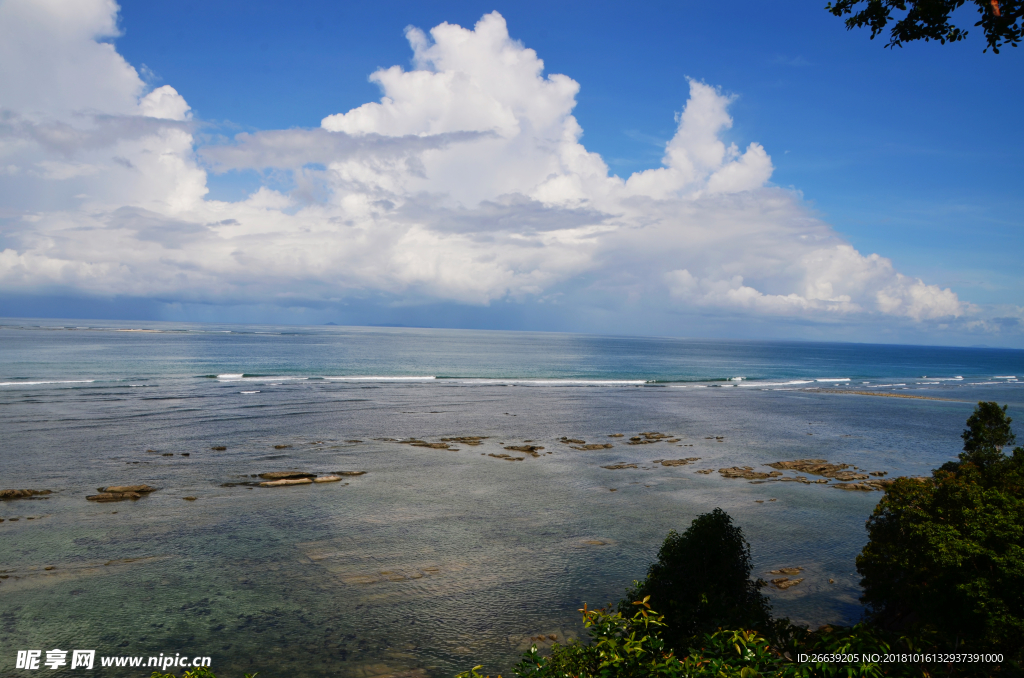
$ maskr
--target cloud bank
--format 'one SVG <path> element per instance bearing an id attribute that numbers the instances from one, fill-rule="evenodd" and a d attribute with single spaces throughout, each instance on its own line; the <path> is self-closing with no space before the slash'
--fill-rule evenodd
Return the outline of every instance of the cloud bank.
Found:
<path id="1" fill-rule="evenodd" d="M 766 317 L 818 324 L 878 321 L 949 327 L 985 326 L 979 311 L 951 291 L 899 273 L 882 255 L 863 255 L 808 210 L 797 193 L 770 185 L 772 158 L 757 142 L 741 148 L 722 140 L 732 123 L 729 97 L 710 84 L 693 80 L 661 167 L 620 178 L 581 143 L 582 129 L 573 115 L 579 84 L 563 74 L 546 74 L 538 54 L 511 38 L 500 14 L 487 14 L 471 29 L 445 23 L 430 30 L 407 29 L 413 69 L 392 66 L 369 76 L 382 90 L 381 100 L 324 117 L 319 129 L 271 130 L 237 135 L 230 143 L 199 146 L 188 102 L 170 85 L 148 91 L 136 70 L 115 51 L 117 5 L 109 0 L 4 0 L 0 5 L 0 286 L 5 294 L 151 298 L 164 302 L 223 305 L 342 306 L 358 300 L 394 306 L 445 303 L 478 307 L 503 302 L 614 309 L 639 308 L 666 316 Z M 207 199 L 209 174 L 247 170 L 286 172 L 294 188 L 284 191 L 263 187 L 239 202 Z"/>

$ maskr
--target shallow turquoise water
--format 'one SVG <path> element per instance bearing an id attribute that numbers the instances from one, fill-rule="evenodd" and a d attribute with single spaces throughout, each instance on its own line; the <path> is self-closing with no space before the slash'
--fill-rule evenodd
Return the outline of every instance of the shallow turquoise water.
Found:
<path id="1" fill-rule="evenodd" d="M 356 328 L 297 328 L 146 325 L 161 332 L 119 332 L 97 323 L 0 322 L 0 486 L 54 489 L 48 500 L 0 502 L 0 648 L 0 675 L 12 675 L 16 649 L 91 648 L 101 655 L 210 654 L 218 676 L 258 670 L 262 676 L 382 676 L 411 670 L 441 677 L 483 662 L 490 673 L 504 671 L 537 634 L 565 637 L 580 633 L 576 608 L 616 600 L 631 580 L 641 576 L 669 529 L 684 529 L 695 515 L 720 505 L 745 529 L 760 577 L 777 567 L 804 566 L 804 583 L 772 596 L 776 612 L 810 624 L 854 621 L 860 613 L 853 560 L 865 541 L 863 523 L 880 495 L 791 483 L 752 484 L 694 470 L 822 457 L 892 474 L 924 474 L 959 451 L 959 433 L 976 400 L 998 400 L 1021 412 L 1021 389 L 1010 376 L 1024 376 L 1024 351 L 607 338 L 560 335 Z M 221 487 L 261 472 L 284 469 L 368 471 L 346 483 L 283 488 Z M 101 485 L 145 482 L 162 489 L 137 502 L 96 504 L 84 500 Z M 482 445 L 441 451 L 376 439 L 488 435 Z M 512 462 L 489 456 L 528 439 L 545 448 L 538 457 Z M 630 446 L 623 441 L 643 430 L 675 434 L 680 442 Z M 580 451 L 558 441 L 563 436 L 613 444 L 612 450 Z M 826 392 L 821 389 L 895 393 L 943 400 L 870 397 Z M 695 464 L 666 468 L 652 459 L 701 457 Z M 106 668 L 102 675 L 148 675 L 150 671 Z M 603 469 L 617 462 L 637 463 L 637 469 Z"/>

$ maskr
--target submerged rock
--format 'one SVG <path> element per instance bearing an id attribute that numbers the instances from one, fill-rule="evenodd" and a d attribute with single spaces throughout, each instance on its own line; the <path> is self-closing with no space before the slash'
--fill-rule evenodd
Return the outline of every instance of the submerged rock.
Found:
<path id="1" fill-rule="evenodd" d="M 0 490 L 0 500 L 9 500 L 30 498 L 52 494 L 51 490 L 14 489 L 13 489 Z"/>
<path id="2" fill-rule="evenodd" d="M 155 491 L 159 488 L 143 484 L 141 485 L 109 486 L 97 488 L 100 493 L 130 493 L 147 494 Z"/>
<path id="3" fill-rule="evenodd" d="M 781 590 L 785 590 L 799 584 L 804 580 L 803 578 L 795 579 L 790 579 L 787 577 L 783 577 L 779 578 L 773 579 L 771 581 L 772 586 Z"/>
<path id="4" fill-rule="evenodd" d="M 879 491 L 885 489 L 872 483 L 840 483 L 831 486 L 835 488 L 850 491 L 865 491 L 867 492 L 879 490 Z"/>
<path id="5" fill-rule="evenodd" d="M 87 500 L 101 503 L 122 501 L 127 500 L 136 500 L 142 497 L 142 494 L 135 492 L 102 492 L 99 494 L 86 496 Z"/>
<path id="6" fill-rule="evenodd" d="M 700 460 L 700 458 L 684 458 L 686 459 L 666 460 L 658 460 L 653 463 L 659 463 L 663 466 L 668 467 L 680 466 L 687 465 L 693 462 Z"/>
<path id="7" fill-rule="evenodd" d="M 538 457 L 538 451 L 545 449 L 545 447 L 533 445 L 521 445 L 519 446 L 505 446 L 504 449 L 511 451 L 523 452 L 524 453 L 529 454 L 534 457 Z"/>
<path id="8" fill-rule="evenodd" d="M 502 453 L 491 453 L 487 455 L 487 456 L 510 461 L 521 461 L 525 459 L 525 457 L 514 457 L 514 456 Z"/>
<path id="9" fill-rule="evenodd" d="M 637 464 L 633 463 L 621 463 L 617 464 L 602 466 L 601 468 L 612 470 L 634 469 L 638 468 Z"/>
<path id="10" fill-rule="evenodd" d="M 788 567 L 786 568 L 782 568 L 775 570 L 770 571 L 769 574 L 795 575 L 798 574 L 805 568 L 801 567 Z"/>
<path id="11" fill-rule="evenodd" d="M 453 437 L 441 438 L 441 442 L 451 442 L 468 445 L 469 446 L 478 446 L 482 444 L 483 440 L 487 439 L 487 436 L 464 436 L 460 437 Z"/>
<path id="12" fill-rule="evenodd" d="M 364 475 L 368 472 L 364 471 L 337 471 L 332 473 L 333 475 L 344 476 L 359 476 Z"/>
<path id="13" fill-rule="evenodd" d="M 197 497 L 193 496 L 187 496 L 182 498 L 184 499 L 182 500 L 189 501 L 196 501 L 197 499 Z"/>
<path id="14" fill-rule="evenodd" d="M 210 448 L 210 449 L 214 451 L 224 451 L 228 448 L 225 446 L 214 446 Z"/>
<path id="15" fill-rule="evenodd" d="M 608 437 L 617 438 L 625 437 L 623 436 L 625 435 L 620 433 L 617 433 L 613 434 L 609 434 Z"/>
<path id="16" fill-rule="evenodd" d="M 631 437 L 626 443 L 630 445 L 637 445 L 650 444 L 660 442 L 679 442 L 679 438 L 675 438 L 671 435 L 653 431 L 651 432 L 642 432 L 636 436 Z"/>
<path id="17" fill-rule="evenodd" d="M 569 446 L 573 449 L 584 451 L 589 451 L 601 449 L 610 449 L 614 448 L 614 445 L 609 443 L 602 444 L 598 443 L 599 444 L 593 444 L 577 445 Z"/>
<path id="18" fill-rule="evenodd" d="M 576 439 L 565 437 L 560 438 L 560 442 L 567 444 L 582 445 L 586 444 L 586 441 L 581 439 Z"/>
<path id="19" fill-rule="evenodd" d="M 280 445 L 273 445 L 274 449 L 287 449 L 292 447 L 292 445 L 288 444 L 282 444 Z"/>

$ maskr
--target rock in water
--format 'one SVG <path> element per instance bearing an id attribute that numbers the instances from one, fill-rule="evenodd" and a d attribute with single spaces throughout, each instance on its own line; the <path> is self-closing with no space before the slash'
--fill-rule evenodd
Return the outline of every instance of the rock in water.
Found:
<path id="1" fill-rule="evenodd" d="M 306 478 L 314 478 L 316 474 L 306 472 L 288 471 L 280 471 L 278 472 L 269 472 L 259 474 L 259 477 L 269 480 L 297 479 Z M 265 483 L 261 483 L 262 486 Z"/>
<path id="2" fill-rule="evenodd" d="M 5 489 L 0 491 L 0 500 L 8 500 L 28 498 L 38 496 L 49 495 L 53 491 L 49 490 L 15 489 Z"/>
<path id="3" fill-rule="evenodd" d="M 264 482 L 259 483 L 261 487 L 273 487 L 297 485 L 309 484 L 313 484 L 313 479 L 309 477 L 303 477 L 301 478 L 288 478 Z"/>
<path id="4" fill-rule="evenodd" d="M 719 473 L 726 478 L 740 478 L 750 480 L 764 479 L 781 476 L 782 472 L 774 471 L 767 473 L 755 472 L 752 467 L 747 466 L 745 467 L 734 467 L 719 469 Z"/>
<path id="5" fill-rule="evenodd" d="M 97 502 L 115 502 L 127 500 L 138 500 L 142 495 L 136 492 L 103 492 L 96 495 L 90 495 L 86 497 L 87 500 Z"/>
<path id="6" fill-rule="evenodd" d="M 100 493 L 130 493 L 147 494 L 156 491 L 158 488 L 143 484 L 140 485 L 112 486 L 97 488 Z"/>
<path id="7" fill-rule="evenodd" d="M 770 571 L 770 574 L 774 574 L 793 575 L 799 574 L 803 569 L 802 567 L 789 567 L 785 568 L 782 568 L 775 570 Z"/>
<path id="8" fill-rule="evenodd" d="M 338 475 L 326 475 L 324 476 L 319 476 L 313 479 L 313 483 L 323 483 L 338 482 L 342 480 L 342 477 Z"/>
<path id="9" fill-rule="evenodd" d="M 781 577 L 783 578 L 772 579 L 771 584 L 775 587 L 781 590 L 785 590 L 802 582 L 804 578 L 796 579 L 790 579 L 787 577 Z"/>

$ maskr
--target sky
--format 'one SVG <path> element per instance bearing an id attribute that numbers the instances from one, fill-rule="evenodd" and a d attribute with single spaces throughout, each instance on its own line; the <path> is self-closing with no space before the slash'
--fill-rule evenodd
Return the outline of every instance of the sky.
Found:
<path id="1" fill-rule="evenodd" d="M 1021 49 L 987 52 L 978 28 L 959 44 L 914 43 L 892 50 L 812 3 L 403 2 L 187 2 L 83 0 L 0 0 L 0 316 L 305 324 L 392 325 L 760 339 L 795 339 L 1024 347 L 1024 158 L 1024 129 L 1019 125 L 1024 75 Z M 964 9 L 957 17 L 969 28 L 975 19 Z"/>

